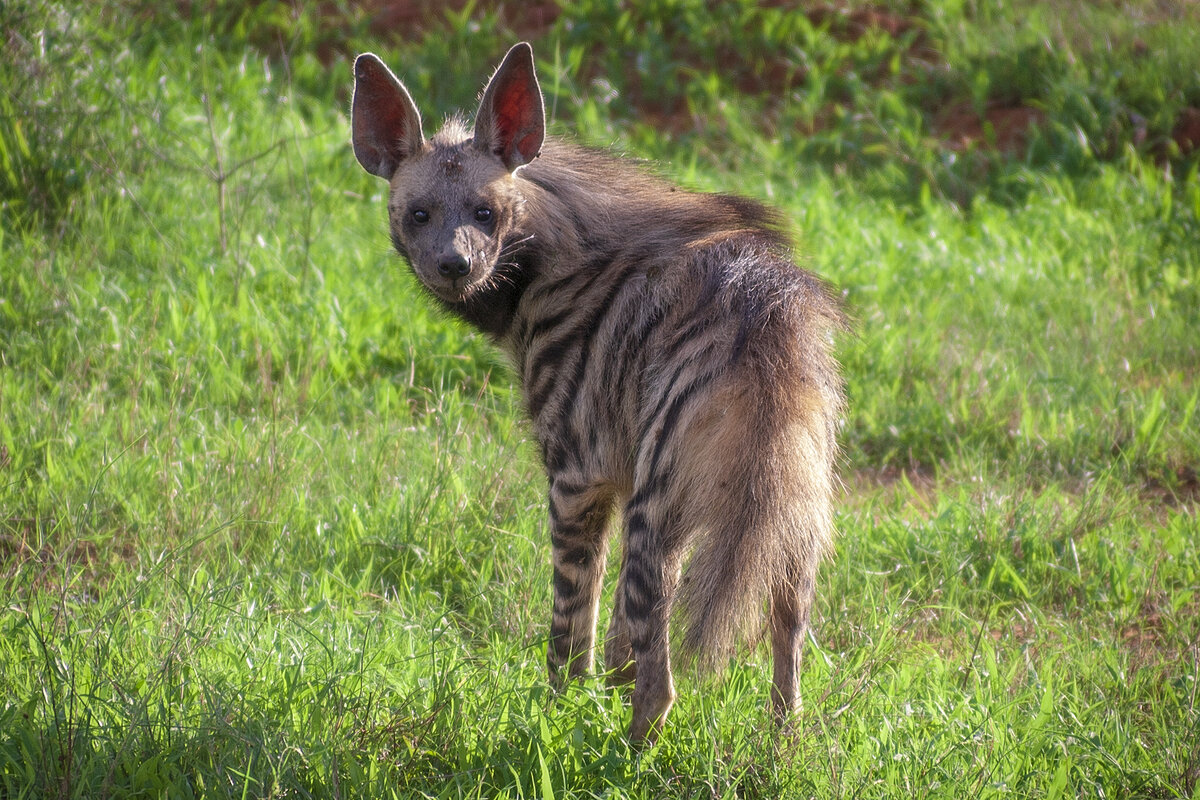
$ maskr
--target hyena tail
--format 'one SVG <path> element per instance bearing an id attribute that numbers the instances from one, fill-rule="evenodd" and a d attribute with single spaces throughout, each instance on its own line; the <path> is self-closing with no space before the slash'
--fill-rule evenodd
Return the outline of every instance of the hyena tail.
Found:
<path id="1" fill-rule="evenodd" d="M 834 384 L 821 385 L 811 370 L 803 380 L 775 368 L 749 382 L 744 375 L 730 382 L 697 414 L 682 465 L 689 479 L 689 502 L 696 539 L 675 600 L 675 609 L 684 624 L 680 654 L 694 658 L 701 667 L 718 668 L 727 661 L 738 641 L 757 636 L 765 608 L 771 607 L 772 625 L 784 625 L 801 633 L 807 624 L 818 565 L 832 548 L 836 413 L 840 407 L 840 393 Z"/>

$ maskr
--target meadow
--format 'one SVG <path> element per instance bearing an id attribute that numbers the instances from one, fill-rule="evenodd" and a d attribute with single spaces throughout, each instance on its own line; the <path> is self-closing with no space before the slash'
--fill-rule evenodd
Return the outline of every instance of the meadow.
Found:
<path id="1" fill-rule="evenodd" d="M 547 1 L 530 9 L 408 2 L 409 17 L 382 21 L 379 4 L 195 2 L 163 6 L 138 0 L 78 4 L 17 0 L 0 5 L 0 656 L 0 798 L 602 798 L 1200 798 L 1200 11 L 1186 0 L 834 3 Z M 380 53 L 406 82 L 431 127 L 455 108 L 471 108 L 490 68 L 518 37 L 532 40 L 554 132 L 645 159 L 685 186 L 746 194 L 777 206 L 791 223 L 799 259 L 841 289 L 855 329 L 838 344 L 848 385 L 835 556 L 823 565 L 795 728 L 782 736 L 769 722 L 769 648 L 746 647 L 720 676 L 685 674 L 666 735 L 642 750 L 627 743 L 628 698 L 596 678 L 553 696 L 543 667 L 551 596 L 543 479 L 509 368 L 484 339 L 432 310 L 386 239 L 383 182 L 360 171 L 349 146 L 350 59 L 362 49 Z"/>

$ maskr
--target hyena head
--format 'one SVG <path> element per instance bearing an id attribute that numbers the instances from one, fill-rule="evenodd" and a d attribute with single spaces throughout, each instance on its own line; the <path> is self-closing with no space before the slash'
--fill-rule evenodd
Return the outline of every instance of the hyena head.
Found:
<path id="1" fill-rule="evenodd" d="M 420 281 L 436 296 L 450 304 L 464 303 L 500 279 L 497 273 L 518 243 L 523 203 L 514 174 L 540 154 L 545 132 L 544 108 L 529 44 L 519 43 L 510 50 L 486 88 L 471 133 L 461 119 L 454 118 L 428 142 L 423 135 L 420 115 L 406 88 L 374 54 L 362 54 L 356 59 L 352 117 L 352 139 L 356 157 L 366 171 L 390 181 L 389 213 L 392 240 L 397 250 L 407 259 Z"/>

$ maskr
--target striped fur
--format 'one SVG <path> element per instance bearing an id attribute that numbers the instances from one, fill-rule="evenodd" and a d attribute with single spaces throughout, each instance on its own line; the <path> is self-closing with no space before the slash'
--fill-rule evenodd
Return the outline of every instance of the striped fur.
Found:
<path id="1" fill-rule="evenodd" d="M 773 705 L 782 718 L 797 701 L 797 672 L 819 562 L 831 547 L 836 422 L 844 401 L 830 342 L 844 318 L 824 283 L 791 263 L 778 219 L 760 204 L 737 197 L 686 192 L 625 161 L 545 136 L 543 107 L 528 44 L 514 46 L 487 87 L 473 129 L 457 117 L 427 142 L 410 95 L 375 56 L 363 54 L 356 63 L 353 127 L 355 152 L 364 168 L 391 181 L 389 211 L 393 243 L 437 302 L 485 332 L 512 358 L 548 475 L 554 597 L 547 656 L 552 675 L 580 676 L 592 670 L 598 605 L 609 546 L 619 516 L 624 534 L 616 599 L 604 646 L 611 677 L 634 680 L 632 737 L 655 734 L 673 701 L 669 623 L 676 616 L 684 624 L 677 651 L 713 666 L 727 659 L 738 639 L 754 635 L 767 606 L 774 661 Z"/>

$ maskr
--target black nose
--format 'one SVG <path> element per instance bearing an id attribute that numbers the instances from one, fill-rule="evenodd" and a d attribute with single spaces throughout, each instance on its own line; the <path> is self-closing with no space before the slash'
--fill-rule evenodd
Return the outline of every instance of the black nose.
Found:
<path id="1" fill-rule="evenodd" d="M 439 274 L 454 279 L 460 278 L 466 276 L 470 270 L 470 264 L 467 258 L 459 254 L 453 254 L 442 257 L 437 266 Z"/>

